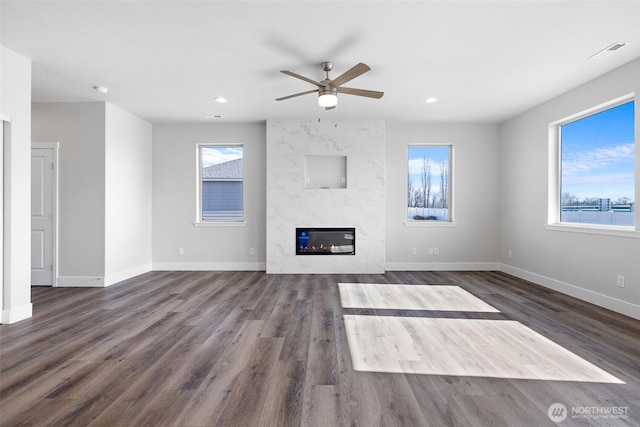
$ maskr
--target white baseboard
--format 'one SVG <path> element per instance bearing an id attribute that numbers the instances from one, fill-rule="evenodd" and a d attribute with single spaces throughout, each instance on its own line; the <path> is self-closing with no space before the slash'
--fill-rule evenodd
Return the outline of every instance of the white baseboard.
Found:
<path id="1" fill-rule="evenodd" d="M 640 306 L 532 272 L 497 262 L 440 262 L 438 263 L 385 263 L 385 270 L 390 271 L 500 271 L 571 296 L 636 319 L 640 320 Z M 96 276 L 62 276 L 57 278 L 57 287 L 104 287 L 149 271 L 266 271 L 266 263 L 257 262 L 253 263 L 236 263 L 232 262 L 224 263 L 168 263 L 154 263 L 104 277 Z M 31 316 L 31 304 L 14 309 L 4 310 L 2 314 L 3 323 L 13 323 Z"/>
<path id="2" fill-rule="evenodd" d="M 306 266 L 298 266 L 295 268 L 281 268 L 267 267 L 266 274 L 294 274 L 298 275 L 309 274 L 324 274 L 328 275 L 347 274 L 384 274 L 385 270 L 381 269 L 381 270 L 370 268 L 364 271 L 349 269 L 347 265 L 346 268 L 331 268 L 325 269 L 314 267 L 313 269 Z"/>
<path id="3" fill-rule="evenodd" d="M 385 270 L 390 271 L 492 271 L 499 270 L 499 263 L 495 262 L 440 262 L 430 263 L 425 262 L 421 263 L 385 263 Z"/>
<path id="4" fill-rule="evenodd" d="M 33 307 L 31 303 L 27 303 L 15 308 L 10 308 L 2 310 L 2 324 L 10 324 L 15 323 L 28 318 L 32 317 Z"/>
<path id="5" fill-rule="evenodd" d="M 152 270 L 155 271 L 266 271 L 266 263 L 257 262 L 253 263 L 252 262 L 242 263 L 243 262 L 213 263 L 209 262 L 203 263 L 192 262 L 184 263 L 161 263 L 153 263 Z"/>
<path id="6" fill-rule="evenodd" d="M 152 270 L 152 264 L 148 263 L 129 269 L 125 271 L 105 275 L 104 281 L 105 283 L 105 287 L 131 278 L 148 272 Z"/>
<path id="7" fill-rule="evenodd" d="M 59 276 L 57 279 L 57 287 L 104 287 L 105 282 L 105 278 L 102 276 Z"/>
<path id="8" fill-rule="evenodd" d="M 522 279 L 532 282 L 539 285 L 571 296 L 630 317 L 640 320 L 640 306 L 570 284 L 535 273 L 505 264 L 499 264 L 499 270 Z"/>

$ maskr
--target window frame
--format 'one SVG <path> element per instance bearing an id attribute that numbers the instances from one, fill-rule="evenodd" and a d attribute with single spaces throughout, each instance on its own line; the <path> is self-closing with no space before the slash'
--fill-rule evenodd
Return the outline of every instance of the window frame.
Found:
<path id="1" fill-rule="evenodd" d="M 246 212 L 245 208 L 246 204 L 245 189 L 245 170 L 244 166 L 245 152 L 245 146 L 241 143 L 196 143 L 196 219 L 193 226 L 246 226 Z M 207 147 L 222 148 L 242 148 L 242 154 L 243 163 L 242 174 L 242 220 L 207 220 L 203 219 L 202 214 L 203 179 L 202 174 L 203 165 L 202 160 L 202 150 Z"/>
<path id="2" fill-rule="evenodd" d="M 547 220 L 545 228 L 552 231 L 561 231 L 614 236 L 640 238 L 640 225 L 638 209 L 635 210 L 634 225 L 630 226 L 569 222 L 561 222 L 562 159 L 561 132 L 562 126 L 600 113 L 617 107 L 630 102 L 636 104 L 635 93 L 631 93 L 608 101 L 550 123 L 548 127 L 548 199 Z M 634 198 L 637 202 L 640 178 L 638 171 L 639 167 L 638 160 L 640 156 L 637 143 L 638 127 L 638 107 L 634 105 L 635 114 L 634 118 L 635 136 L 634 140 L 635 154 L 635 167 Z"/>
<path id="3" fill-rule="evenodd" d="M 405 177 L 408 177 L 409 171 L 409 152 L 412 147 L 437 148 L 448 148 L 449 152 L 448 163 L 448 172 L 447 183 L 448 189 L 447 193 L 448 197 L 448 220 L 419 220 L 409 219 L 407 212 L 409 200 L 404 196 L 404 223 L 405 227 L 456 227 L 455 216 L 455 190 L 454 186 L 455 178 L 454 162 L 455 156 L 455 144 L 448 142 L 433 142 L 431 143 L 413 143 L 407 144 L 407 148 L 405 157 L 406 167 Z M 409 183 L 407 178 L 405 178 L 405 189 L 404 194 L 408 197 Z"/>

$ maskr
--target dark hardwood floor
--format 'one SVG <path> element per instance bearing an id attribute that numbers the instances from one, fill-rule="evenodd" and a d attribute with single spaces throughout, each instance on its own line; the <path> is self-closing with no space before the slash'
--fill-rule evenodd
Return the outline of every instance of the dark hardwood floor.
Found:
<path id="1" fill-rule="evenodd" d="M 389 272 L 383 275 L 267 275 L 262 272 L 152 272 L 104 289 L 58 288 L 33 288 L 34 317 L 16 324 L 0 326 L 0 424 L 10 426 L 497 426 L 554 426 L 547 412 L 553 403 L 565 404 L 567 418 L 557 425 L 583 425 L 640 426 L 640 322 L 498 272 Z M 545 380 L 521 378 L 355 371 L 344 317 L 356 314 L 363 316 L 514 320 L 624 382 L 620 383 Z M 376 283 L 459 286 L 500 312 L 488 313 L 342 307 L 337 283 Z M 442 335 L 443 331 L 413 331 L 415 339 L 432 333 Z M 472 337 L 462 344 L 474 347 Z M 379 355 L 372 344 L 371 357 Z M 386 333 L 373 330 L 377 337 Z"/>

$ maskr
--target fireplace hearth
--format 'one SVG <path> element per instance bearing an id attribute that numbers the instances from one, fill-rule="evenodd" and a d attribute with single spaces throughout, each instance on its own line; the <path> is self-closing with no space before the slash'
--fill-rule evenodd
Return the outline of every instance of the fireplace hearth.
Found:
<path id="1" fill-rule="evenodd" d="M 296 255 L 355 255 L 356 245 L 355 232 L 355 228 L 296 228 Z"/>

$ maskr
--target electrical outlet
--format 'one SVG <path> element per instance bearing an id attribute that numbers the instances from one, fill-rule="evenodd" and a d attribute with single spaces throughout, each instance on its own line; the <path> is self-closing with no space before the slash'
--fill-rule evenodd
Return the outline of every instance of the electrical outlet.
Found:
<path id="1" fill-rule="evenodd" d="M 434 248 L 434 252 L 433 250 L 434 255 L 439 255 L 439 248 Z"/>
<path id="2" fill-rule="evenodd" d="M 625 280 L 624 276 L 620 275 L 617 275 L 617 286 L 620 287 L 625 287 Z"/>
<path id="3" fill-rule="evenodd" d="M 508 252 L 508 257 L 511 258 L 512 258 L 513 254 L 512 250 L 509 249 Z"/>
<path id="4" fill-rule="evenodd" d="M 417 248 L 412 248 L 412 252 L 411 250 L 412 255 L 416 255 L 417 253 Z"/>
<path id="5" fill-rule="evenodd" d="M 178 254 L 180 255 L 184 255 L 184 249 L 182 248 L 178 248 Z"/>
<path id="6" fill-rule="evenodd" d="M 434 253 L 434 248 L 429 248 L 428 251 L 429 255 L 433 255 Z"/>
<path id="7" fill-rule="evenodd" d="M 249 253 L 250 255 L 254 255 L 255 253 L 255 248 L 249 248 Z"/>

